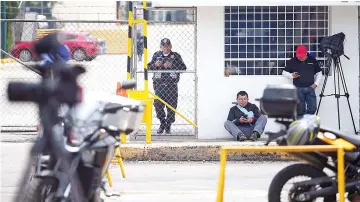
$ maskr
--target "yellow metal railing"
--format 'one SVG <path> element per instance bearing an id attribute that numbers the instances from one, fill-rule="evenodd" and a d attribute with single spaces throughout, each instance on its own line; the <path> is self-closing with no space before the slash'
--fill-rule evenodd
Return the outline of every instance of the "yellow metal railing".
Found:
<path id="1" fill-rule="evenodd" d="M 224 195 L 225 179 L 225 170 L 227 159 L 227 154 L 231 152 L 279 152 L 293 153 L 306 152 L 315 152 L 313 151 L 326 152 L 337 151 L 337 155 L 338 159 L 337 158 L 338 174 L 337 172 L 338 178 L 338 191 L 340 199 L 340 202 L 345 202 L 345 179 L 344 174 L 345 176 L 344 169 L 344 148 L 341 146 L 336 146 L 328 145 L 322 146 L 269 146 L 247 147 L 222 147 L 220 153 L 220 172 L 218 184 L 217 197 L 216 202 L 223 202 Z"/>
<path id="2" fill-rule="evenodd" d="M 150 144 L 152 140 L 151 139 L 152 114 L 153 99 L 157 99 L 165 105 L 190 124 L 197 128 L 198 126 L 166 102 L 152 92 L 149 91 L 148 78 L 148 46 L 147 48 L 148 28 L 147 24 L 148 22 L 148 13 L 146 1 L 143 1 L 143 7 L 144 19 L 133 19 L 132 2 L 129 2 L 129 8 L 128 12 L 129 14 L 128 23 L 129 27 L 128 32 L 129 32 L 128 39 L 128 58 L 127 75 L 127 79 L 130 79 L 131 75 L 131 69 L 132 43 L 133 42 L 132 35 L 132 26 L 135 24 L 143 24 L 144 32 L 143 30 L 144 44 L 144 90 L 134 91 L 128 91 L 129 96 L 130 98 L 142 101 L 145 103 L 145 111 L 143 121 L 146 125 L 145 140 L 146 144 Z M 121 137 L 121 143 L 124 144 L 126 143 L 126 137 Z"/>
<path id="3" fill-rule="evenodd" d="M 159 97 L 157 96 L 153 93 L 149 91 L 149 93 L 152 97 L 153 95 L 153 99 L 157 99 L 158 100 L 161 102 L 173 111 L 178 115 L 181 117 L 190 124 L 194 126 L 196 128 L 198 128 L 198 126 L 193 122 L 187 118 L 182 114 L 166 102 Z"/>

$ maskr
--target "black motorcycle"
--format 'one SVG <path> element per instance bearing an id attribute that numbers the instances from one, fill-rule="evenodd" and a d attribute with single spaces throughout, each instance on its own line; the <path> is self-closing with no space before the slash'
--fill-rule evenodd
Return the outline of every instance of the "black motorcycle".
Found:
<path id="1" fill-rule="evenodd" d="M 285 184 L 291 180 L 300 177 L 305 177 L 309 179 L 293 183 L 291 188 L 284 196 L 287 201 L 296 202 L 310 202 L 321 198 L 325 202 L 336 202 L 338 190 L 337 183 L 337 152 L 318 152 L 316 151 L 308 153 L 290 153 L 288 154 L 306 162 L 293 164 L 286 167 L 277 173 L 270 184 L 268 198 L 268 202 L 280 202 L 282 198 L 281 195 Z M 267 145 L 272 141 L 276 141 L 277 145 L 281 146 L 285 146 L 289 145 L 288 136 L 288 131 L 292 123 L 296 123 L 297 119 L 296 109 L 298 101 L 296 88 L 291 85 L 269 85 L 264 91 L 263 97 L 260 100 L 260 107 L 262 112 L 272 118 L 275 118 L 277 123 L 282 125 L 283 129 L 275 133 L 271 132 L 266 133 L 269 135 L 268 140 L 265 145 Z M 311 138 L 303 136 L 309 140 L 302 145 L 331 145 L 342 144 L 347 150 L 345 153 L 345 187 L 348 194 L 348 198 L 351 202 L 360 190 L 360 151 L 360 137 L 352 134 L 345 134 L 339 131 L 327 128 L 319 127 L 317 133 Z M 331 174 L 323 172 L 326 168 L 331 172 Z"/>
<path id="2" fill-rule="evenodd" d="M 38 83 L 19 83 L 11 82 L 8 87 L 9 100 L 33 102 L 38 104 L 41 123 L 41 134 L 37 139 L 31 150 L 30 157 L 15 200 L 17 202 L 59 201 L 77 201 L 82 202 L 89 201 L 94 202 L 103 201 L 100 197 L 101 181 L 112 159 L 120 131 L 129 134 L 139 127 L 143 111 L 143 105 L 139 102 L 122 102 L 101 101 L 96 103 L 97 109 L 91 112 L 92 118 L 90 123 L 77 118 L 79 110 L 75 110 L 83 103 L 81 87 L 77 84 L 77 77 L 86 70 L 80 65 L 63 67 L 64 63 L 56 62 L 48 66 L 37 66 L 36 68 L 42 76 L 42 81 Z M 66 105 L 69 110 L 63 118 L 58 116 L 59 108 Z M 135 81 L 129 81 L 123 88 L 135 88 Z M 91 125 L 93 129 L 88 133 L 84 133 L 81 129 Z M 55 79 L 51 79 L 47 76 L 50 69 L 56 75 Z M 42 50 L 49 50 L 48 46 L 43 44 Z M 36 173 L 32 173 L 33 165 L 36 165 Z M 30 182 L 27 180 L 34 174 Z M 49 46 L 57 44 L 49 43 Z"/>

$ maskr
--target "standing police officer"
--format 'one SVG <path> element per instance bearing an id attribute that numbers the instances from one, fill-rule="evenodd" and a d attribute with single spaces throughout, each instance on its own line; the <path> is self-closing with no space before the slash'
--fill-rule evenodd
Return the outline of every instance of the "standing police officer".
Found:
<path id="1" fill-rule="evenodd" d="M 180 78 L 180 73 L 172 72 L 170 70 L 186 70 L 186 66 L 183 61 L 180 55 L 176 52 L 171 51 L 172 46 L 170 40 L 166 38 L 161 40 L 160 45 L 161 50 L 154 53 L 151 62 L 148 63 L 148 69 L 153 70 L 165 71 L 163 72 L 155 72 L 153 78 L 153 85 L 155 93 L 158 96 L 171 106 L 176 109 L 178 100 L 178 88 L 177 84 Z M 175 120 L 175 112 L 167 107 L 167 116 L 164 109 L 165 105 L 158 100 L 154 100 L 154 105 L 157 117 L 160 121 L 160 126 L 157 132 L 158 134 L 162 134 L 164 131 L 168 134 L 172 133 L 171 132 L 171 125 Z"/>

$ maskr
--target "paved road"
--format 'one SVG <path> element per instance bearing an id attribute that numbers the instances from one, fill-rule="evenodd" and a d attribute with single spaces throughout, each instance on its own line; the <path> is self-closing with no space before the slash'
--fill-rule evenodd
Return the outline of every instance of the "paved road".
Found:
<path id="1" fill-rule="evenodd" d="M 211 201 L 215 201 L 218 178 L 219 164 L 215 162 L 211 163 L 195 162 L 176 163 L 172 162 L 163 163 L 157 162 L 139 162 L 137 163 L 125 162 L 125 166 L 127 178 L 123 179 L 120 173 L 119 167 L 115 165 L 111 166 L 111 171 L 114 184 L 113 190 L 123 193 L 121 197 L 105 200 L 107 201 L 138 202 L 136 201 L 177 202 L 197 202 L 201 200 L 205 202 Z M 267 190 L 273 175 L 287 164 L 283 163 L 268 163 L 264 164 L 246 163 L 228 163 L 227 170 L 225 202 L 237 201 L 256 202 L 263 202 L 267 201 Z M 10 201 L 16 189 L 19 176 L 22 170 L 21 166 L 24 161 L 29 147 L 29 143 L 1 143 L 1 201 L 6 202 Z"/>

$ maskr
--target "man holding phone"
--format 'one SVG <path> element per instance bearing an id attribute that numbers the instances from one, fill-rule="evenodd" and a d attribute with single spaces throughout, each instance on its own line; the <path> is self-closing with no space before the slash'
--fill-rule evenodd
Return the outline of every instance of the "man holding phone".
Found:
<path id="1" fill-rule="evenodd" d="M 244 91 L 240 91 L 237 95 L 237 105 L 232 107 L 229 112 L 227 120 L 224 125 L 225 129 L 238 141 L 250 140 L 255 141 L 260 137 L 263 132 L 267 122 L 267 118 L 261 114 L 259 108 L 254 104 L 248 102 L 248 94 Z"/>
<path id="2" fill-rule="evenodd" d="M 153 78 L 153 85 L 155 93 L 158 96 L 171 106 L 176 109 L 178 101 L 178 87 L 177 85 L 180 79 L 180 72 L 172 72 L 170 71 L 182 70 L 186 70 L 186 66 L 183 61 L 179 53 L 171 51 L 172 47 L 170 40 L 165 38 L 160 41 L 160 51 L 155 52 L 151 60 L 148 64 L 149 70 L 158 70 L 158 72 L 155 72 Z M 175 120 L 175 112 L 166 106 L 167 116 L 164 111 L 165 105 L 158 100 L 154 100 L 154 105 L 157 117 L 160 121 L 160 126 L 157 132 L 158 134 L 162 134 L 164 131 L 168 134 L 172 133 L 171 132 L 171 125 Z"/>
<path id="3" fill-rule="evenodd" d="M 288 61 L 284 70 L 282 74 L 288 78 L 293 79 L 293 84 L 297 87 L 299 100 L 300 102 L 298 108 L 298 116 L 301 117 L 305 114 L 315 114 L 317 107 L 317 101 L 316 97 L 315 88 L 320 84 L 322 77 L 322 71 L 316 59 L 307 53 L 307 49 L 306 46 L 301 45 L 296 48 L 296 56 Z"/>

